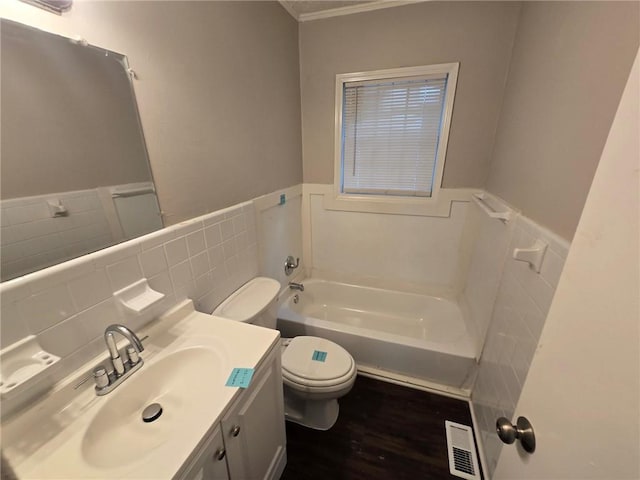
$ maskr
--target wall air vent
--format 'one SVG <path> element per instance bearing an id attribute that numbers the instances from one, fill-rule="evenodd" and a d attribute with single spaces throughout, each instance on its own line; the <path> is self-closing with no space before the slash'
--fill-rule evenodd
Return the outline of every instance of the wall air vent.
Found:
<path id="1" fill-rule="evenodd" d="M 445 426 L 448 450 L 450 474 L 464 479 L 477 480 L 481 479 L 473 436 L 473 431 L 471 427 L 449 421 L 445 421 Z"/>

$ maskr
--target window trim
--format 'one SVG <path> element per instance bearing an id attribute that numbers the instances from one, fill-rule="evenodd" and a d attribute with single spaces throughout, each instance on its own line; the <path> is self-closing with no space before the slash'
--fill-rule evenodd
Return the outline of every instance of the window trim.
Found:
<path id="1" fill-rule="evenodd" d="M 352 207 L 360 204 L 363 211 L 379 211 L 378 206 L 393 204 L 400 208 L 404 205 L 412 209 L 421 206 L 430 206 L 437 203 L 442 181 L 444 169 L 459 68 L 459 62 L 451 63 L 399 68 L 340 74 L 336 74 L 335 95 L 335 127 L 334 150 L 334 177 L 333 186 L 334 196 L 337 203 L 346 202 Z M 422 197 L 373 195 L 369 194 L 363 195 L 343 193 L 341 189 L 342 177 L 342 138 L 343 94 L 344 84 L 352 82 L 433 75 L 436 74 L 448 74 L 447 85 L 439 148 L 436 157 L 436 168 L 431 197 Z"/>

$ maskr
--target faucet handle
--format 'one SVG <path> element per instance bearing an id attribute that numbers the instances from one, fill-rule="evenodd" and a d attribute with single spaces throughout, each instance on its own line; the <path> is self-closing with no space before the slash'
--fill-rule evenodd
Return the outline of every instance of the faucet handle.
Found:
<path id="1" fill-rule="evenodd" d="M 85 383 L 91 378 L 95 379 L 96 387 L 101 388 L 109 384 L 108 373 L 106 369 L 103 365 L 99 365 L 93 369 L 92 374 L 88 374 L 79 381 L 73 388 L 77 389 Z M 104 382 L 104 378 L 106 378 L 106 384 L 102 385 Z"/>
<path id="2" fill-rule="evenodd" d="M 131 345 L 127 346 L 126 351 L 131 366 L 135 366 L 138 363 L 140 358 L 138 353 L 136 349 Z"/>
<path id="3" fill-rule="evenodd" d="M 93 376 L 95 383 L 95 388 L 100 389 L 104 388 L 109 385 L 109 378 L 108 373 L 105 367 L 100 365 L 93 370 Z"/>

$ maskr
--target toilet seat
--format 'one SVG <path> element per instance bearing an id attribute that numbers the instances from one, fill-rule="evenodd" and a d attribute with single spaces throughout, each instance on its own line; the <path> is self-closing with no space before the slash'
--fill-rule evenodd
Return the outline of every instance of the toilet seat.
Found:
<path id="1" fill-rule="evenodd" d="M 331 341 L 322 338 L 310 336 L 300 336 L 292 339 L 282 356 L 282 367 L 283 381 L 293 387 L 298 386 L 303 389 L 308 387 L 321 388 L 335 388 L 351 382 L 356 372 L 355 363 L 352 357 L 345 349 Z"/>

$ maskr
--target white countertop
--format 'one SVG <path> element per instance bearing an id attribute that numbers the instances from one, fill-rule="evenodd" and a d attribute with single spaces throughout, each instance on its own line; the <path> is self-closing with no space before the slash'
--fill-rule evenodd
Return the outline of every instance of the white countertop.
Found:
<path id="1" fill-rule="evenodd" d="M 146 363 L 112 392 L 102 397 L 95 396 L 91 380 L 78 390 L 73 389 L 82 371 L 78 371 L 63 381 L 59 387 L 31 407 L 2 423 L 2 449 L 19 478 L 154 478 L 172 478 L 181 469 L 214 424 L 218 422 L 240 392 L 239 388 L 224 385 L 234 367 L 257 368 L 274 346 L 279 345 L 279 331 L 222 319 L 194 311 L 192 301 L 186 301 L 136 334 L 141 338 L 148 334 L 141 356 Z M 198 365 L 198 371 L 188 373 L 197 376 L 189 395 L 174 399 L 166 392 L 150 392 L 149 404 L 154 401 L 154 395 L 167 406 L 174 417 L 170 432 L 162 429 L 162 422 L 144 424 L 136 407 L 135 417 L 118 403 L 115 410 L 108 402 L 118 394 L 122 400 L 134 396 L 136 377 L 173 353 L 186 349 L 212 352 L 206 365 Z M 127 444 L 134 448 L 142 440 L 154 446 L 118 464 L 118 451 L 128 453 L 126 444 L 113 449 L 107 445 L 102 452 L 100 433 L 94 422 L 99 414 L 108 419 L 107 428 L 121 424 L 127 428 Z M 101 360 L 96 358 L 95 363 L 89 363 L 83 371 L 89 371 Z M 177 373 L 178 382 L 183 374 Z"/>

